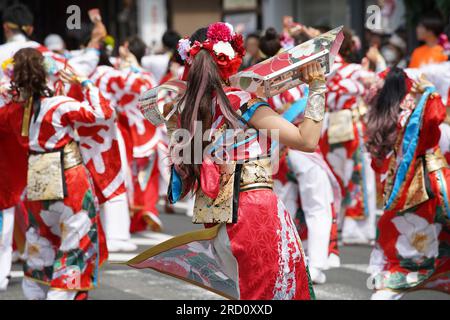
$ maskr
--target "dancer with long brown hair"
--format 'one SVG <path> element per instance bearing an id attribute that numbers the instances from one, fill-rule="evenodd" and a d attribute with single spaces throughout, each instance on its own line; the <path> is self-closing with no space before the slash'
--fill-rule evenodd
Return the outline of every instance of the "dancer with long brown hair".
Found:
<path id="1" fill-rule="evenodd" d="M 190 192 L 196 193 L 193 223 L 204 223 L 208 228 L 190 235 L 177 237 L 152 249 L 128 263 L 137 268 L 159 266 L 159 270 L 197 284 L 229 297 L 243 299 L 310 299 L 314 297 L 300 240 L 291 217 L 273 190 L 270 155 L 270 138 L 275 138 L 274 131 L 279 132 L 280 143 L 295 149 L 310 152 L 315 151 L 319 141 L 324 113 L 325 78 L 320 65 L 313 63 L 301 69 L 303 80 L 310 85 L 310 95 L 304 121 L 298 127 L 285 120 L 264 101 L 252 94 L 226 85 L 230 77 L 237 72 L 244 54 L 242 37 L 234 32 L 230 26 L 224 23 L 215 23 L 194 33 L 190 39 L 184 39 L 180 44 L 180 54 L 186 61 L 186 90 L 176 107 L 178 111 L 168 122 L 169 131 L 172 135 L 172 179 L 169 197 L 174 202 Z M 228 129 L 238 129 L 252 128 L 257 134 L 248 136 L 241 144 L 241 152 L 228 152 L 228 157 L 222 157 L 223 145 L 219 142 L 227 139 Z M 187 132 L 193 137 L 206 135 L 212 138 L 202 144 L 191 138 L 180 144 L 177 139 L 178 134 Z M 177 157 L 176 148 L 182 145 L 181 157 Z M 167 264 L 151 257 L 168 258 Z M 268 143 L 262 142 L 269 137 Z"/>
<path id="2" fill-rule="evenodd" d="M 422 78 L 414 81 L 402 69 L 395 68 L 383 74 L 379 83 L 379 90 L 368 115 L 368 146 L 373 158 L 373 168 L 384 176 L 384 192 L 385 210 L 378 223 L 377 242 L 371 256 L 370 269 L 376 292 L 371 299 L 399 299 L 407 292 L 421 289 L 438 290 L 448 293 L 448 275 L 450 268 L 449 250 L 450 242 L 449 224 L 450 214 L 448 187 L 450 180 L 450 172 L 447 162 L 439 148 L 440 131 L 439 126 L 446 118 L 446 110 L 433 85 Z"/>

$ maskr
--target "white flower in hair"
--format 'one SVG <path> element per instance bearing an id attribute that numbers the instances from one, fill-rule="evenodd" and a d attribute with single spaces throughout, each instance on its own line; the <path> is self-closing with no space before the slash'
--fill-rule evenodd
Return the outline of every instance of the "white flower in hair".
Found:
<path id="1" fill-rule="evenodd" d="M 188 38 L 184 38 L 184 39 L 179 40 L 178 47 L 178 52 L 183 61 L 186 61 L 188 57 L 188 53 L 191 49 L 191 44 L 189 39 Z"/>
<path id="2" fill-rule="evenodd" d="M 228 42 L 218 41 L 213 47 L 213 49 L 216 55 L 223 54 L 227 56 L 231 59 L 234 59 L 236 54 L 231 44 Z"/>

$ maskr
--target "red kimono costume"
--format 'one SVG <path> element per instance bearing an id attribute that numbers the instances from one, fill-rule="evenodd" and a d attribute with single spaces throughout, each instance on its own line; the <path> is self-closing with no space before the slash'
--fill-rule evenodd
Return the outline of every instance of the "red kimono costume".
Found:
<path id="1" fill-rule="evenodd" d="M 203 192 L 197 193 L 195 200 L 194 221 L 199 222 L 204 214 L 208 215 L 214 209 L 217 215 L 232 215 L 234 223 L 222 223 L 203 230 L 176 237 L 149 250 L 127 263 L 134 268 L 150 268 L 195 284 L 229 298 L 248 300 L 272 300 L 313 299 L 314 295 L 307 270 L 306 262 L 299 236 L 291 216 L 272 189 L 271 174 L 266 171 L 267 165 L 254 159 L 266 155 L 271 146 L 253 137 L 243 145 L 242 153 L 238 151 L 238 158 L 245 161 L 242 168 L 241 179 L 234 179 L 234 184 L 229 179 L 235 175 L 222 171 L 227 170 L 220 166 L 221 178 L 219 195 L 215 200 L 208 197 Z M 237 89 L 226 88 L 226 94 L 232 106 L 247 122 L 259 106 L 267 106 L 267 102 L 256 103 L 255 96 Z M 225 121 L 219 107 L 215 105 L 212 130 L 218 134 L 213 141 L 219 141 Z M 233 210 L 228 204 L 222 209 L 223 204 L 233 200 Z M 238 160 L 234 156 L 229 160 Z M 208 174 L 204 170 L 201 175 Z M 211 205 L 204 204 L 213 201 Z"/>
<path id="2" fill-rule="evenodd" d="M 376 195 L 375 186 L 375 177 L 373 171 L 370 167 L 370 158 L 364 147 L 364 139 L 365 126 L 363 120 L 364 112 L 362 103 L 366 90 L 364 84 L 364 77 L 373 75 L 363 70 L 360 65 L 346 63 L 339 55 L 334 67 L 335 69 L 328 81 L 327 105 L 327 109 L 329 122 L 325 125 L 326 129 L 321 140 L 321 149 L 327 161 L 339 180 L 345 193 L 342 205 L 342 213 L 345 218 L 343 228 L 343 237 L 344 243 L 357 243 L 361 242 L 366 243 L 375 238 Z M 339 136 L 338 142 L 332 141 L 339 135 L 350 127 L 345 136 Z M 333 123 L 332 118 L 337 119 Z"/>
<path id="3" fill-rule="evenodd" d="M 116 109 L 118 116 L 118 125 L 123 142 L 122 161 L 127 164 L 123 169 L 126 175 L 128 195 L 132 216 L 130 228 L 131 232 L 135 232 L 145 230 L 149 224 L 158 230 L 161 224 L 159 220 L 156 205 L 159 199 L 158 179 L 159 175 L 157 154 L 156 150 L 160 140 L 155 127 L 145 120 L 137 107 L 138 97 L 144 92 L 152 88 L 156 84 L 151 74 L 135 68 L 123 70 L 117 70 L 108 66 L 99 66 L 90 78 L 99 87 L 101 91 Z"/>
<path id="4" fill-rule="evenodd" d="M 132 158 L 130 163 L 133 185 L 133 205 L 132 203 L 133 216 L 131 222 L 131 232 L 136 232 L 145 230 L 149 226 L 156 231 L 161 231 L 162 224 L 158 217 L 158 211 L 156 207 L 159 197 L 159 180 L 160 174 L 158 164 L 161 160 L 158 153 L 158 148 L 161 141 L 161 136 L 158 132 L 157 128 L 144 118 L 141 112 L 138 108 L 138 100 L 140 95 L 156 86 L 156 82 L 151 74 L 135 67 L 122 70 L 124 82 L 124 87 L 117 106 L 122 131 L 127 131 L 124 134 L 128 152 L 130 152 L 129 158 Z"/>
<path id="5" fill-rule="evenodd" d="M 48 77 L 49 75 L 49 86 L 54 88 L 58 79 L 58 70 L 64 68 L 67 63 L 81 75 L 86 75 L 91 73 L 95 68 L 99 60 L 98 50 L 91 48 L 81 51 L 78 56 L 67 60 L 61 55 L 55 53 L 49 50 L 44 46 L 37 42 L 28 40 L 23 34 L 17 34 L 11 38 L 8 42 L 0 46 L 0 64 L 3 68 L 0 68 L 0 105 L 4 105 L 5 101 L 9 99 L 8 94 L 10 83 L 9 74 L 4 74 L 8 69 L 7 65 L 7 60 L 12 58 L 17 51 L 23 48 L 34 48 L 43 54 L 46 58 Z M 0 198 L 8 202 L 9 207 L 19 204 L 13 201 L 20 201 L 20 194 L 16 193 L 16 188 L 21 190 L 17 192 L 20 193 L 24 189 L 20 187 L 20 181 L 27 178 L 25 177 L 15 179 L 20 176 L 8 169 L 4 175 L 11 174 L 12 180 L 2 185 L 4 189 L 0 194 Z M 26 162 L 26 155 L 21 155 L 18 147 L 13 145 L 17 143 L 12 139 L 1 139 L 5 141 L 4 148 L 14 148 L 14 153 L 18 155 L 15 163 Z M 77 86 L 68 86 L 66 92 L 70 96 L 82 100 L 85 99 Z M 94 182 L 99 185 L 99 189 L 102 189 L 103 183 L 108 182 L 102 177 L 95 175 Z M 26 224 L 23 218 L 19 216 L 20 219 L 19 224 Z M 114 170 L 114 165 L 109 169 Z M 9 196 L 14 193 L 16 196 Z M 10 167 L 6 163 L 5 167 Z M 7 68 L 5 71 L 3 67 Z"/>
<path id="6" fill-rule="evenodd" d="M 401 105 L 401 111 L 398 121 L 398 140 L 393 152 L 384 159 L 374 159 L 372 165 L 376 171 L 383 175 L 386 208 L 378 224 L 377 241 L 371 256 L 370 269 L 375 288 L 379 290 L 387 289 L 391 291 L 403 293 L 410 290 L 429 289 L 450 293 L 449 279 L 450 263 L 450 200 L 448 190 L 450 183 L 450 172 L 448 165 L 439 148 L 440 131 L 439 126 L 445 120 L 446 112 L 439 95 L 426 92 L 424 95 L 408 94 Z M 417 146 L 411 149 L 410 145 Z"/>
<path id="7" fill-rule="evenodd" d="M 97 88 L 85 89 L 85 103 L 63 96 L 42 99 L 38 115 L 31 112 L 28 135 L 21 135 L 25 109 L 23 103 L 9 102 L 0 109 L 0 133 L 11 132 L 14 137 L 29 154 L 54 152 L 73 144 L 78 132 L 84 164 L 77 162 L 65 169 L 63 175 L 66 188 L 64 200 L 58 201 L 29 201 L 26 196 L 25 201 L 29 216 L 29 225 L 26 235 L 26 240 L 24 272 L 26 278 L 55 289 L 70 291 L 86 291 L 96 287 L 98 268 L 107 258 L 107 250 L 99 219 L 98 204 L 87 168 L 91 172 L 97 169 L 97 175 L 107 181 L 113 179 L 109 170 L 101 171 L 118 159 L 114 159 L 114 145 L 104 143 L 103 136 L 108 134 L 108 121 L 114 117 L 114 112 L 100 95 Z M 26 175 L 27 166 L 21 170 L 21 175 Z M 102 189 L 104 198 L 107 192 Z"/>

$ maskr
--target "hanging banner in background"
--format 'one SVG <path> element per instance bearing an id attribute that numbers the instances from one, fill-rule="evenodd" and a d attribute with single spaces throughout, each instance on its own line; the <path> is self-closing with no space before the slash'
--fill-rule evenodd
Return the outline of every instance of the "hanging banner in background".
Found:
<path id="1" fill-rule="evenodd" d="M 381 9 L 382 21 L 382 25 L 383 33 L 387 34 L 391 34 L 395 32 L 400 26 L 404 25 L 405 21 L 405 8 L 403 0 L 378 0 L 378 4 Z"/>
<path id="2" fill-rule="evenodd" d="M 150 48 L 153 51 L 157 51 L 161 44 L 161 40 L 162 36 L 167 29 L 167 19 L 166 0 L 138 0 L 137 4 L 138 18 L 138 27 L 139 33 L 142 38 Z"/>

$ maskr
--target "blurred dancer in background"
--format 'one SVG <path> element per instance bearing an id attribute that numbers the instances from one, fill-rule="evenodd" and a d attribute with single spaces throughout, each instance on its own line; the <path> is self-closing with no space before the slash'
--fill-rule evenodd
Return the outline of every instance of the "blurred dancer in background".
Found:
<path id="1" fill-rule="evenodd" d="M 155 52 L 149 55 L 144 56 L 139 62 L 144 69 L 152 73 L 157 83 L 160 83 L 161 80 L 166 73 L 169 62 L 172 56 L 177 49 L 178 42 L 182 37 L 176 32 L 172 30 L 167 30 L 164 34 L 162 38 L 162 44 L 163 46 L 161 52 Z"/>
<path id="2" fill-rule="evenodd" d="M 281 146 L 280 169 L 275 176 L 275 191 L 286 206 L 291 215 L 295 220 L 300 235 L 305 242 L 305 251 L 308 257 L 308 264 L 312 282 L 319 284 L 324 284 L 327 278 L 323 271 L 340 265 L 339 252 L 337 248 L 337 214 L 340 210 L 341 196 L 341 191 L 336 179 L 326 163 L 319 148 L 313 153 L 306 153 Z M 268 99 L 269 105 L 276 111 L 281 114 L 285 113 L 297 103 L 301 103 L 307 99 L 308 89 L 306 85 L 300 85 Z M 273 28 L 269 28 L 260 41 L 261 51 L 268 59 L 284 49 L 281 37 Z M 296 125 L 300 125 L 303 120 L 304 110 L 299 110 L 293 120 Z M 331 241 L 333 244 L 333 252 L 329 253 Z M 291 43 L 287 39 L 285 34 L 284 43 Z M 301 44 L 293 39 L 294 45 Z"/>
<path id="3" fill-rule="evenodd" d="M 406 292 L 423 289 L 438 290 L 449 293 L 448 282 L 450 263 L 449 247 L 450 243 L 449 225 L 450 213 L 448 190 L 450 175 L 447 162 L 439 149 L 440 127 L 446 116 L 446 110 L 439 95 L 435 91 L 434 86 L 423 78 L 412 80 L 402 69 L 394 68 L 389 72 L 382 73 L 377 84 L 378 92 L 369 111 L 368 122 L 368 147 L 373 157 L 373 168 L 383 175 L 385 210 L 378 223 L 377 242 L 371 256 L 370 268 L 376 291 L 371 299 L 400 299 Z"/>
<path id="4" fill-rule="evenodd" d="M 342 229 L 342 236 L 344 244 L 369 244 L 375 237 L 376 198 L 375 183 L 375 175 L 370 166 L 370 156 L 364 147 L 365 131 L 364 116 L 367 110 L 363 102 L 367 89 L 365 85 L 367 78 L 373 78 L 374 74 L 364 69 L 360 64 L 350 63 L 349 59 L 353 56 L 354 46 L 351 32 L 346 29 L 344 42 L 337 57 L 331 74 L 328 80 L 327 108 L 328 114 L 328 120 L 322 142 L 322 151 L 334 172 L 340 180 L 345 193 L 342 207 L 344 219 Z M 381 60 L 374 47 L 371 51 Z M 381 71 L 386 67 L 382 64 Z"/>
<path id="5" fill-rule="evenodd" d="M 86 75 L 93 71 L 99 61 L 96 48 L 100 40 L 104 35 L 104 26 L 99 22 L 92 31 L 92 37 L 87 49 L 83 50 L 78 57 L 68 61 L 63 57 L 49 50 L 37 42 L 29 40 L 34 30 L 34 16 L 27 6 L 15 4 L 6 8 L 3 13 L 3 29 L 7 42 L 0 46 L 0 88 L 0 103 L 4 106 L 9 99 L 10 79 L 13 63 L 13 55 L 20 49 L 29 47 L 38 49 L 46 57 L 53 61 L 55 68 L 51 70 L 52 74 L 48 76 L 50 81 L 49 85 L 54 88 L 60 78 L 54 75 L 57 68 L 61 68 L 65 65 L 75 67 L 81 75 Z M 3 224 L 1 229 L 2 244 L 0 248 L 0 289 L 6 289 L 7 279 L 11 265 L 11 256 L 14 220 L 14 207 L 18 206 L 21 200 L 21 195 L 26 185 L 26 175 L 20 174 L 21 168 L 26 165 L 26 156 L 27 152 L 23 145 L 19 144 L 13 133 L 6 131 L 1 131 L 0 136 L 2 155 L 14 154 L 16 156 L 2 156 L 2 162 L 5 169 L 1 171 L 5 177 L 2 181 L 2 193 L 0 197 L 3 202 L 0 207 L 2 211 Z"/>

